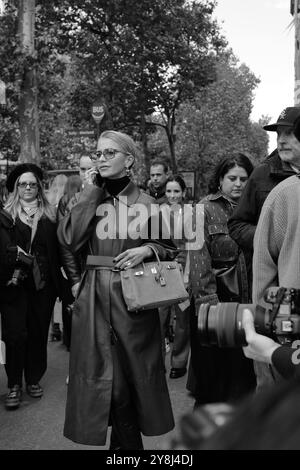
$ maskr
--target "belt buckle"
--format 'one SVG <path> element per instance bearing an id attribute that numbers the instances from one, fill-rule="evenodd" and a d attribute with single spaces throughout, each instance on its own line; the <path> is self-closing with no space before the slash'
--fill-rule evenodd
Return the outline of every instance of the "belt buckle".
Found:
<path id="1" fill-rule="evenodd" d="M 110 269 L 112 270 L 110 271 L 115 272 L 119 272 L 122 270 L 119 268 L 114 268 L 116 267 Z"/>

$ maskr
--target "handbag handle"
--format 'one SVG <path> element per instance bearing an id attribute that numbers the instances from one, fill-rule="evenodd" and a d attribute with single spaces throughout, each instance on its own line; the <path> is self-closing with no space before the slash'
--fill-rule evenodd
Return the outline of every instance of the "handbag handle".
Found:
<path id="1" fill-rule="evenodd" d="M 163 277 L 162 272 L 162 266 L 157 250 L 151 245 L 145 245 L 151 248 L 155 255 L 157 262 L 158 269 L 158 273 L 156 274 L 155 278 L 157 282 L 160 282 L 161 286 L 165 286 L 166 284 L 165 278 Z M 144 262 L 143 265 L 144 267 Z"/>
<path id="2" fill-rule="evenodd" d="M 151 245 L 144 245 L 147 246 L 154 252 L 158 265 L 160 272 L 161 270 L 161 262 L 157 251 L 156 248 L 155 248 Z"/>

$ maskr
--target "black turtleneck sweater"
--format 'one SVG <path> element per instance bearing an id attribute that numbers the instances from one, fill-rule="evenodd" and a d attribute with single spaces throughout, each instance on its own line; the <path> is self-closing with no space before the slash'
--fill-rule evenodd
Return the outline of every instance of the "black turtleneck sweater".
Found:
<path id="1" fill-rule="evenodd" d="M 130 181 L 129 177 L 125 176 L 124 177 L 117 179 L 105 179 L 105 186 L 107 190 L 112 196 L 116 196 L 117 195 L 128 185 Z"/>

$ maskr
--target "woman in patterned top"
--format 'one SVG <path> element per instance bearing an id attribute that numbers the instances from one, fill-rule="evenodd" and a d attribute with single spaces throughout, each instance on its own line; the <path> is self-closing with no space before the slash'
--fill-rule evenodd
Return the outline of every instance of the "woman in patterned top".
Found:
<path id="1" fill-rule="evenodd" d="M 240 198 L 254 166 L 245 155 L 239 153 L 234 156 L 224 158 L 216 167 L 209 185 L 210 194 L 199 202 L 204 204 L 204 243 L 201 249 L 190 252 L 190 279 L 193 297 L 195 301 L 196 315 L 191 315 L 191 365 L 190 378 L 188 386 L 196 398 L 196 405 L 215 402 L 230 402 L 235 401 L 255 386 L 255 380 L 252 362 L 245 358 L 241 349 L 220 348 L 216 346 L 202 346 L 197 338 L 197 313 L 201 304 L 206 303 L 214 306 L 219 302 L 238 302 L 247 303 L 249 299 L 245 260 L 237 245 L 229 236 L 227 222 Z M 236 282 L 226 283 L 229 277 Z"/>

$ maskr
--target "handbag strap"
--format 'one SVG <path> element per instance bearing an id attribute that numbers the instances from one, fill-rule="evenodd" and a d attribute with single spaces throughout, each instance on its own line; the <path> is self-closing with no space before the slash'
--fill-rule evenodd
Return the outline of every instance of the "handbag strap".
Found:
<path id="1" fill-rule="evenodd" d="M 161 270 L 161 262 L 159 257 L 158 252 L 154 246 L 150 245 L 145 245 L 148 246 L 150 248 L 151 248 L 155 255 L 158 265 L 160 272 Z"/>
<path id="2" fill-rule="evenodd" d="M 29 254 L 33 253 L 32 252 L 32 246 L 34 238 L 36 233 L 39 220 L 39 215 L 38 210 L 34 215 L 33 222 L 31 230 L 31 238 L 30 243 Z"/>

